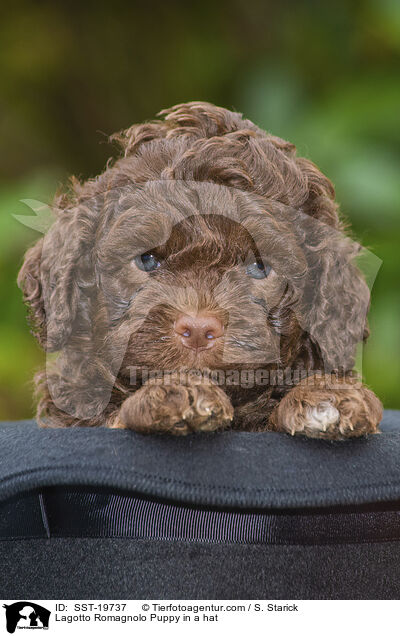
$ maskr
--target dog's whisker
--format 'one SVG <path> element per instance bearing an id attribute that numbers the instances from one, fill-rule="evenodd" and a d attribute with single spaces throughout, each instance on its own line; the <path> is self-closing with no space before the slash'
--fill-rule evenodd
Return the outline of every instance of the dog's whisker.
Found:
<path id="1" fill-rule="evenodd" d="M 255 351 L 259 350 L 259 347 L 255 344 L 249 341 L 242 340 L 234 336 L 231 336 L 228 341 L 227 344 L 231 344 L 239 346 L 247 351 Z"/>

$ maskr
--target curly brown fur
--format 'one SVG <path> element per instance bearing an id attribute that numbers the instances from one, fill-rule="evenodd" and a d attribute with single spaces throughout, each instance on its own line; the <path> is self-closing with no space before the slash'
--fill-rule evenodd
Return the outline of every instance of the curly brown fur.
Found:
<path id="1" fill-rule="evenodd" d="M 345 236 L 331 182 L 308 159 L 297 157 L 294 145 L 266 133 L 237 113 L 202 102 L 191 102 L 160 112 L 163 119 L 130 128 L 112 138 L 122 147 L 123 156 L 96 178 L 82 184 L 72 179 L 70 192 L 55 198 L 56 221 L 43 239 L 28 251 L 18 278 L 37 338 L 48 353 L 47 368 L 36 378 L 39 392 L 38 419 L 44 426 L 123 426 L 143 432 L 164 431 L 176 434 L 227 427 L 251 430 L 279 430 L 321 437 L 342 438 L 376 431 L 381 417 L 381 403 L 370 391 L 351 382 L 356 344 L 367 338 L 368 287 L 353 262 L 359 247 Z M 224 372 L 226 381 L 219 387 L 207 378 L 195 383 L 186 377 L 146 381 L 148 369 L 174 374 L 192 369 Z M 270 379 L 252 386 L 226 379 L 259 372 Z M 145 253 L 161 265 L 152 271 L 142 271 L 135 260 Z M 185 337 L 200 333 L 213 343 L 188 347 Z M 289 367 L 294 378 L 292 384 L 271 379 Z M 302 375 L 312 376 L 319 372 L 327 374 L 306 387 Z M 343 381 L 341 388 L 329 388 L 331 374 Z M 203 319 L 219 332 L 201 333 Z M 254 278 L 254 266 L 267 274 L 263 279 Z M 177 329 L 183 319 L 191 321 L 188 328 Z M 135 368 L 135 384 L 130 376 Z"/>

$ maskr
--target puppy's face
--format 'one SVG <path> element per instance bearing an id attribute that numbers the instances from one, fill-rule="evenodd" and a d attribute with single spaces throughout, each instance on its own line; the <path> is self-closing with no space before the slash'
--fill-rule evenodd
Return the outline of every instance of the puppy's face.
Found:
<path id="1" fill-rule="evenodd" d="M 236 193 L 215 186 L 213 193 L 197 184 L 195 188 L 176 189 L 173 197 L 149 191 L 121 197 L 112 221 L 108 224 L 97 246 L 97 266 L 99 283 L 107 309 L 110 327 L 106 336 L 106 348 L 112 351 L 114 343 L 127 343 L 120 374 L 127 375 L 131 366 L 166 370 L 241 367 L 252 368 L 284 362 L 301 332 L 296 315 L 296 282 L 305 271 L 305 258 L 289 226 L 255 207 L 253 202 L 238 198 Z"/>

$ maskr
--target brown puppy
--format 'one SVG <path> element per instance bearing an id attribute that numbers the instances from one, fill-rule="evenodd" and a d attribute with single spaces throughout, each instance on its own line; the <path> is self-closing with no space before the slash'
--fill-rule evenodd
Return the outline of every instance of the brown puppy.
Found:
<path id="1" fill-rule="evenodd" d="M 294 145 L 266 133 L 240 115 L 199 101 L 162 111 L 163 120 L 132 127 L 115 137 L 125 154 L 97 178 L 81 184 L 73 180 L 71 192 L 56 199 L 55 221 L 44 238 L 28 251 L 18 278 L 37 338 L 48 352 L 46 369 L 37 378 L 39 392 L 38 421 L 47 426 L 99 426 L 124 427 L 143 432 L 163 431 L 176 434 L 230 427 L 246 430 L 275 430 L 336 439 L 376 432 L 383 412 L 379 399 L 352 374 L 356 344 L 369 336 L 366 321 L 370 291 L 353 261 L 360 247 L 345 237 L 330 181 L 307 159 L 297 157 Z"/>

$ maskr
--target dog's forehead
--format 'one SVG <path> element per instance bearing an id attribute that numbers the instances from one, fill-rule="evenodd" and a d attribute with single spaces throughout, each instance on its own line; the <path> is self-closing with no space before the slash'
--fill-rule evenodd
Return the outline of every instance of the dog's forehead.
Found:
<path id="1" fill-rule="evenodd" d="M 249 212 L 255 213 L 258 209 L 261 214 L 261 206 L 251 199 L 249 195 L 236 189 L 213 183 L 170 180 L 157 180 L 138 185 L 132 183 L 110 193 L 107 212 L 108 222 L 104 227 L 105 231 L 117 231 L 121 228 L 135 227 L 136 231 L 145 231 L 159 224 L 161 236 L 166 229 L 170 229 L 174 226 L 191 217 L 206 215 L 210 214 L 223 216 L 227 219 L 240 223 Z"/>
<path id="2" fill-rule="evenodd" d="M 101 241 L 104 247 L 106 243 L 118 244 L 120 241 L 133 243 L 139 249 L 147 249 L 165 243 L 171 235 L 175 228 L 183 233 L 188 230 L 190 225 L 194 228 L 194 218 L 200 220 L 203 215 L 219 215 L 233 221 L 240 222 L 240 215 L 238 207 L 238 196 L 230 192 L 228 188 L 216 184 L 184 182 L 169 180 L 144 183 L 138 186 L 131 184 L 118 192 L 118 196 L 113 194 L 112 202 L 109 207 L 107 223 L 103 224 Z M 190 218 L 191 222 L 187 223 Z"/>
<path id="3" fill-rule="evenodd" d="M 136 222 L 142 220 L 145 224 L 150 219 L 165 219 L 171 227 L 190 217 L 219 213 L 232 220 L 240 221 L 240 192 L 217 184 L 168 180 L 170 181 L 153 181 L 137 186 L 128 187 L 121 192 L 115 207 L 114 217 L 117 222 L 122 216 L 128 223 L 130 218 Z"/>

